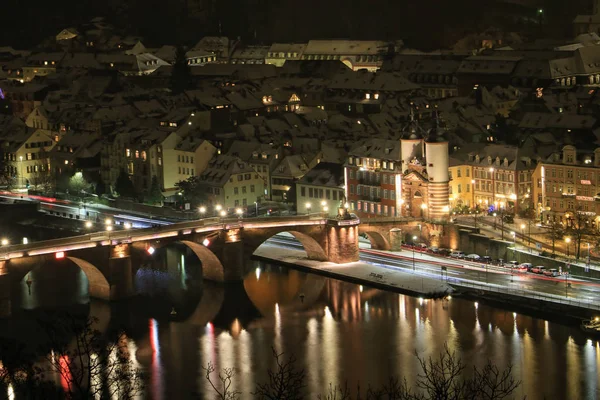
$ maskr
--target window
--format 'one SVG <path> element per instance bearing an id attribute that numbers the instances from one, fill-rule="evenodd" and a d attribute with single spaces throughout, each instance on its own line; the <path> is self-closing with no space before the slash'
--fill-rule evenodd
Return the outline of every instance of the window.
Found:
<path id="1" fill-rule="evenodd" d="M 239 200 L 235 200 L 234 204 L 236 208 L 237 207 L 239 206 Z"/>
<path id="2" fill-rule="evenodd" d="M 326 193 L 326 197 L 329 201 L 330 200 L 331 194 L 330 195 L 330 190 L 328 189 L 324 192 Z"/>
<path id="3" fill-rule="evenodd" d="M 315 197 L 313 195 L 313 188 L 309 188 L 309 197 L 311 198 Z"/>
<path id="4" fill-rule="evenodd" d="M 130 157 L 131 153 L 130 149 L 126 149 L 126 157 Z"/>
<path id="5" fill-rule="evenodd" d="M 255 192 L 255 185 L 250 185 L 250 192 L 253 193 Z M 306 188 L 302 187 L 302 196 L 305 196 L 304 191 L 304 189 Z"/>
<path id="6" fill-rule="evenodd" d="M 458 193 L 461 193 L 461 184 L 458 184 Z"/>
<path id="7" fill-rule="evenodd" d="M 142 151 L 141 154 L 142 159 L 145 161 L 146 161 L 147 157 L 146 151 Z"/>
<path id="8" fill-rule="evenodd" d="M 239 193 L 239 189 L 238 187 L 234 187 L 234 195 L 238 195 Z"/>
<path id="9" fill-rule="evenodd" d="M 338 191 L 334 190 L 332 192 L 332 198 L 333 200 L 337 200 L 337 192 Z M 340 199 L 341 201 L 341 198 Z"/>
<path id="10" fill-rule="evenodd" d="M 470 187 L 471 185 L 470 184 L 466 184 L 466 192 L 469 193 L 470 191 Z"/>
<path id="11" fill-rule="evenodd" d="M 383 197 L 384 199 L 388 199 L 388 191 L 389 190 L 385 189 L 383 191 Z"/>
<path id="12" fill-rule="evenodd" d="M 466 177 L 470 177 L 470 171 L 468 167 L 466 170 Z"/>
<path id="13" fill-rule="evenodd" d="M 243 194 L 247 193 L 246 186 L 243 186 L 242 188 L 242 192 Z"/>
<path id="14" fill-rule="evenodd" d="M 139 158 L 140 155 L 139 150 L 136 150 L 135 153 L 135 158 Z"/>
<path id="15" fill-rule="evenodd" d="M 349 179 L 354 179 L 354 170 L 350 169 L 349 172 Z"/>
<path id="16" fill-rule="evenodd" d="M 237 180 L 240 181 L 244 180 L 243 179 L 243 174 L 242 176 L 241 174 L 237 176 Z"/>
<path id="17" fill-rule="evenodd" d="M 245 174 L 244 179 L 246 180 L 250 180 L 251 178 L 251 174 Z"/>
<path id="18" fill-rule="evenodd" d="M 181 160 L 181 156 L 179 155 L 177 155 L 177 161 L 180 162 Z"/>
<path id="19" fill-rule="evenodd" d="M 459 167 L 457 170 L 457 178 L 460 178 L 461 176 L 461 170 Z"/>
<path id="20" fill-rule="evenodd" d="M 352 183 L 350 186 L 350 194 L 354 194 L 355 193 L 354 186 Z"/>
<path id="21" fill-rule="evenodd" d="M 194 156 L 190 157 L 190 163 L 194 163 L 194 157 L 192 157 Z"/>
<path id="22" fill-rule="evenodd" d="M 178 167 L 178 173 L 181 174 L 181 167 Z"/>
<path id="23" fill-rule="evenodd" d="M 214 194 L 219 195 L 220 193 L 220 188 L 214 188 Z"/>
<path id="24" fill-rule="evenodd" d="M 161 166 L 162 166 L 162 158 L 160 157 L 158 157 L 158 165 Z"/>

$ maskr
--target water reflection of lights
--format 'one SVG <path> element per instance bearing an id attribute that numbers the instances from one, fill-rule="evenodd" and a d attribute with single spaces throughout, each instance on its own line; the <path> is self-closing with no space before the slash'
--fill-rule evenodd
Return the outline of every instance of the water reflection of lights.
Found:
<path id="1" fill-rule="evenodd" d="M 364 292 L 363 291 L 363 286 L 361 285 L 360 284 L 359 289 L 360 293 Z"/>
<path id="2" fill-rule="evenodd" d="M 423 305 L 424 301 L 424 299 L 423 298 L 419 298 L 419 305 Z"/>
<path id="3" fill-rule="evenodd" d="M 585 371 L 586 377 L 584 380 L 585 384 L 590 386 L 586 389 L 586 393 L 598 393 L 598 367 L 600 360 L 600 354 L 597 340 L 594 346 L 594 341 L 588 339 L 585 348 L 584 353 Z"/>
<path id="4" fill-rule="evenodd" d="M 260 279 L 261 271 L 260 267 L 257 267 L 255 271 L 257 281 L 258 280 Z"/>
<path id="5" fill-rule="evenodd" d="M 548 321 L 544 321 L 544 338 L 547 339 L 549 338 L 549 326 Z"/>
<path id="6" fill-rule="evenodd" d="M 160 345 L 158 331 L 158 322 L 154 319 L 150 319 L 149 324 L 150 343 L 153 352 L 152 357 L 151 369 L 152 389 L 153 398 L 162 400 L 164 391 L 163 388 L 163 377 L 161 372 Z"/>
<path id="7" fill-rule="evenodd" d="M 279 306 L 277 302 L 275 305 L 275 347 L 278 353 L 283 351 L 281 341 L 282 341 L 281 334 L 281 316 Z"/>
<path id="8" fill-rule="evenodd" d="M 326 340 L 326 345 L 321 349 L 323 362 L 322 364 L 325 369 L 325 382 L 338 382 L 339 380 L 338 372 L 339 364 L 338 356 L 339 350 L 339 335 L 337 323 L 333 317 L 327 305 L 325 308 L 325 314 L 323 320 L 323 328 L 322 337 Z"/>
<path id="9" fill-rule="evenodd" d="M 474 306 L 477 311 L 478 308 L 478 302 L 474 302 Z"/>
<path id="10" fill-rule="evenodd" d="M 14 390 L 12 383 L 9 383 L 8 385 L 7 392 L 7 396 L 8 400 L 13 400 L 15 399 L 15 395 Z"/>

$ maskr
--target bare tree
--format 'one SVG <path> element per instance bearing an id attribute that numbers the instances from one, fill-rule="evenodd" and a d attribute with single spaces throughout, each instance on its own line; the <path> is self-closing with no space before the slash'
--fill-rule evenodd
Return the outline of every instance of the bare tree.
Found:
<path id="1" fill-rule="evenodd" d="M 54 177 L 50 169 L 45 165 L 37 165 L 37 171 L 34 171 L 31 175 L 31 184 L 35 190 L 40 190 L 47 193 L 51 191 L 53 187 L 54 181 Z"/>
<path id="2" fill-rule="evenodd" d="M 219 382 L 215 383 L 212 380 L 211 375 L 215 370 L 214 366 L 210 361 L 206 367 L 202 367 L 205 371 L 205 378 L 209 383 L 216 394 L 217 399 L 222 400 L 237 400 L 242 393 L 232 388 L 233 380 L 235 373 L 233 368 L 223 368 L 221 372 L 218 375 Z"/>
<path id="3" fill-rule="evenodd" d="M 555 257 L 555 247 L 556 241 L 562 240 L 564 235 L 564 229 L 560 222 L 552 220 L 549 225 L 546 234 L 550 239 L 552 244 L 552 256 Z"/>
<path id="4" fill-rule="evenodd" d="M 279 353 L 273 348 L 273 354 L 277 367 L 275 371 L 269 369 L 268 372 L 269 379 L 267 383 L 261 383 L 257 384 L 256 389 L 253 395 L 260 399 L 271 400 L 299 400 L 303 398 L 303 391 L 306 386 L 305 381 L 305 370 L 299 370 L 295 367 L 296 359 L 293 355 L 285 360 L 283 358 L 283 353 Z"/>
<path id="5" fill-rule="evenodd" d="M 465 366 L 460 359 L 456 357 L 454 352 L 451 352 L 446 344 L 443 352 L 441 352 L 438 359 L 428 358 L 422 358 L 415 352 L 422 371 L 417 377 L 416 386 L 427 394 L 427 398 L 445 400 L 462 400 L 467 387 L 467 383 L 461 379 Z"/>
<path id="6" fill-rule="evenodd" d="M 580 205 L 573 214 L 573 218 L 568 220 L 568 224 L 565 232 L 567 236 L 571 236 L 575 246 L 575 257 L 578 261 L 580 257 L 581 243 L 583 238 L 595 234 L 595 233 L 584 212 Z"/>
<path id="7" fill-rule="evenodd" d="M 94 327 L 99 320 L 91 317 L 82 322 L 76 318 L 67 315 L 59 320 L 59 323 L 42 323 L 50 345 L 53 350 L 46 358 L 51 370 L 58 374 L 64 384 L 65 396 L 70 399 L 107 398 L 132 399 L 137 396 L 143 389 L 143 381 L 141 372 L 130 359 L 125 335 L 121 333 L 117 334 L 110 340 Z M 73 337 L 67 344 L 64 339 Z"/>

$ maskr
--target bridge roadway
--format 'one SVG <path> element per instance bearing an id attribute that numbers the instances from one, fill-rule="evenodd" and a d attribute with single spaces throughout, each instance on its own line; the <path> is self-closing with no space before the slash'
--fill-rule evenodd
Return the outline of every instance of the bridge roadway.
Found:
<path id="1" fill-rule="evenodd" d="M 285 226 L 289 227 L 327 225 L 328 219 L 323 213 L 298 216 L 255 218 L 240 219 L 236 218 L 208 218 L 185 222 L 175 223 L 154 228 L 106 231 L 101 231 L 83 235 L 24 244 L 12 245 L 0 247 L 0 261 L 24 257 L 57 253 L 96 247 L 138 242 L 176 237 L 182 235 L 189 235 L 193 233 L 207 233 L 238 228 L 255 229 L 265 229 Z M 348 221 L 340 220 L 337 225 L 344 225 L 345 221 L 349 225 L 356 225 L 357 221 Z"/>
<path id="2" fill-rule="evenodd" d="M 530 273 L 516 273 L 512 274 L 509 268 L 491 265 L 486 268 L 484 264 L 436 256 L 415 252 L 414 268 L 416 273 L 436 279 L 442 279 L 442 266 L 448 268 L 443 273 L 443 280 L 480 283 L 482 284 L 501 285 L 508 288 L 519 290 L 526 290 L 559 296 L 567 296 L 571 300 L 600 304 L 600 282 L 596 280 L 577 277 L 551 277 Z M 361 248 L 360 253 L 360 260 L 388 269 L 394 269 L 413 270 L 412 250 L 407 250 L 397 253 Z M 289 248 L 301 249 L 302 245 L 292 238 L 279 235 L 274 236 L 267 243 Z M 567 283 L 571 285 L 567 288 Z"/>

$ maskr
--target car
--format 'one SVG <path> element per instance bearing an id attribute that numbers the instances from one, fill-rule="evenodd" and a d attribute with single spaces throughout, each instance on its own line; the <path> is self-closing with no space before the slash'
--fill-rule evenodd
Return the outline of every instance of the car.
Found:
<path id="1" fill-rule="evenodd" d="M 485 263 L 490 264 L 492 263 L 492 258 L 489 256 L 482 256 L 480 261 Z"/>
<path id="2" fill-rule="evenodd" d="M 521 267 L 523 267 L 527 269 L 527 271 L 531 271 L 531 270 L 533 267 L 534 266 L 530 263 L 522 263 L 518 266 Z"/>
<path id="3" fill-rule="evenodd" d="M 479 261 L 481 258 L 482 257 L 477 254 L 469 254 L 465 256 L 464 255 L 464 259 L 472 261 Z"/>
<path id="4" fill-rule="evenodd" d="M 512 260 L 514 261 L 509 261 L 505 263 L 504 262 L 504 266 L 508 267 L 509 268 L 514 268 L 518 267 L 519 263 L 520 262 L 516 261 Z"/>
<path id="5" fill-rule="evenodd" d="M 532 274 L 533 273 L 540 274 L 543 274 L 545 267 L 543 266 L 536 266 L 531 269 Z"/>
<path id="6" fill-rule="evenodd" d="M 553 269 L 548 269 L 543 271 L 543 274 L 546 276 L 555 277 L 559 276 L 559 273 L 557 269 L 551 268 Z"/>
<path id="7" fill-rule="evenodd" d="M 465 253 L 461 251 L 454 251 L 450 253 L 450 257 L 455 258 L 461 258 L 461 259 L 465 257 Z"/>
<path id="8" fill-rule="evenodd" d="M 517 272 L 518 273 L 527 273 L 528 271 L 527 267 L 521 265 L 513 267 L 513 270 Z"/>

